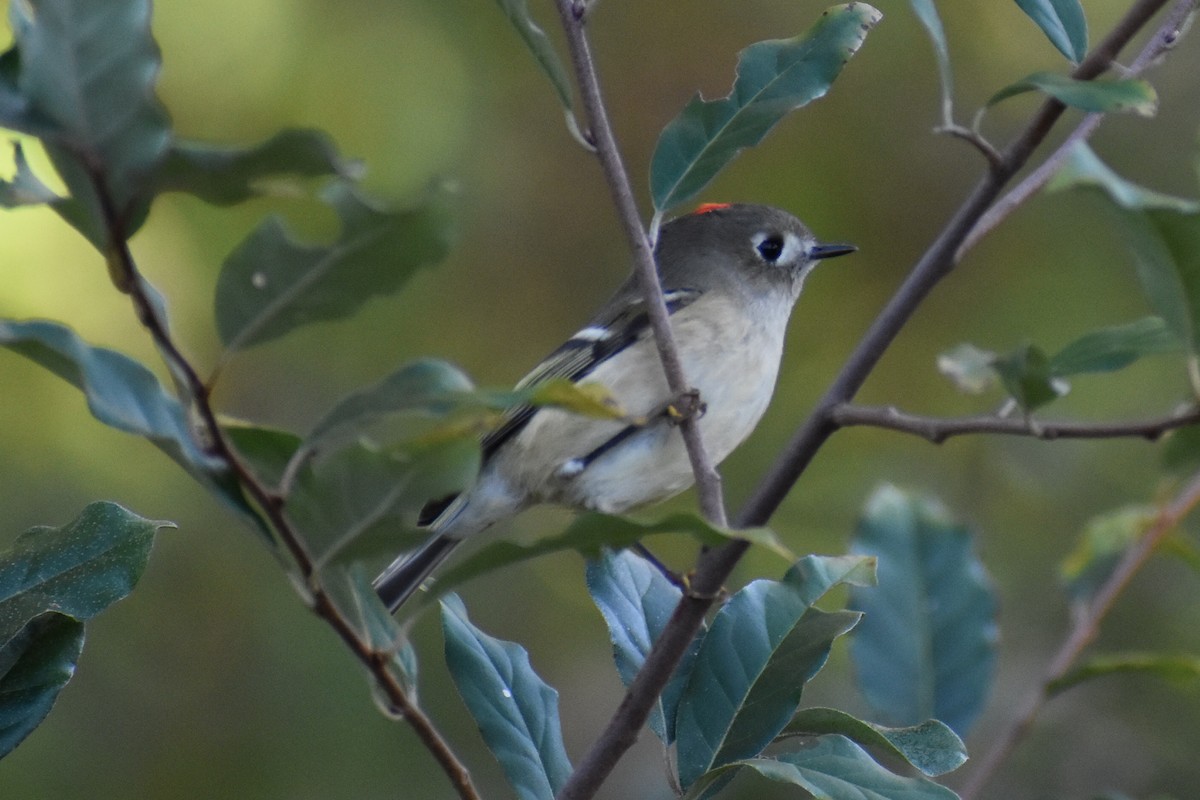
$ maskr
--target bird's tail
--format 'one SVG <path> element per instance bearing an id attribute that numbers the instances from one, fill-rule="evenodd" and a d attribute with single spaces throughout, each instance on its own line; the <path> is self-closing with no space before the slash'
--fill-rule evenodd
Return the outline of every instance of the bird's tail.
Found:
<path id="1" fill-rule="evenodd" d="M 374 582 L 374 587 L 379 597 L 391 612 L 395 612 L 420 586 L 429 575 L 450 553 L 462 540 L 442 534 L 438 534 L 433 536 L 416 550 L 402 555 L 393 562 Z"/>

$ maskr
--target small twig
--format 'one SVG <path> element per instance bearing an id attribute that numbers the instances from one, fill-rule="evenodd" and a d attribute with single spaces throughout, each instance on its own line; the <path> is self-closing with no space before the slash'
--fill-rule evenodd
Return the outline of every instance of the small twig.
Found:
<path id="1" fill-rule="evenodd" d="M 1107 423 L 1036 421 L 1026 418 L 1013 418 L 990 414 L 956 418 L 939 418 L 910 414 L 892 406 L 860 406 L 843 402 L 830 411 L 832 421 L 839 427 L 868 426 L 887 429 L 919 436 L 935 444 L 940 444 L 953 437 L 971 434 L 999 434 L 1031 437 L 1047 441 L 1059 439 L 1102 439 L 1132 437 L 1156 440 L 1170 430 L 1200 423 L 1200 408 L 1192 407 L 1180 412 L 1152 419 Z"/>
<path id="2" fill-rule="evenodd" d="M 557 0 L 592 138 L 621 223 L 633 253 L 635 272 L 647 303 L 648 315 L 670 391 L 674 396 L 682 396 L 694 390 L 686 377 L 678 352 L 654 261 L 652 248 L 642 225 L 636 201 L 609 122 L 585 28 L 585 20 L 588 4 L 575 0 Z M 686 418 L 681 421 L 680 429 L 695 476 L 701 510 L 706 518 L 715 525 L 725 527 L 727 523 L 720 476 L 708 455 L 695 419 Z"/>
<path id="3" fill-rule="evenodd" d="M 363 638 L 337 607 L 322 585 L 311 557 L 298 534 L 284 514 L 281 500 L 257 478 L 235 453 L 218 421 L 210 402 L 208 389 L 191 363 L 180 351 L 149 295 L 128 245 L 123 224 L 102 175 L 93 172 L 91 179 L 100 203 L 111 240 L 108 261 L 132 299 L 138 318 L 149 333 L 178 383 L 184 401 L 193 409 L 199 420 L 204 452 L 228 466 L 242 488 L 260 509 L 291 556 L 310 594 L 306 599 L 313 612 L 326 621 L 351 652 L 365 665 L 397 714 L 403 717 L 444 771 L 462 800 L 481 800 L 467 770 L 428 718 L 415 704 L 390 668 L 391 654 L 377 650 Z"/>
<path id="4" fill-rule="evenodd" d="M 976 148 L 985 158 L 992 169 L 997 170 L 1003 168 L 1003 158 L 1000 152 L 977 130 L 953 123 L 946 123 L 934 129 L 934 133 L 943 133 L 964 140 Z"/>
<path id="5" fill-rule="evenodd" d="M 960 247 L 954 258 L 959 259 L 1048 183 L 1060 171 L 1076 144 L 1088 140 L 1108 115 L 1101 113 L 1092 113 L 1086 115 L 1054 152 L 1023 180 L 995 203 L 973 228 Z M 1135 77 L 1154 65 L 1159 57 L 1175 46 L 1191 13 L 1195 10 L 1196 0 L 1180 0 L 1129 67 L 1122 67 L 1123 77 Z"/>
<path id="6" fill-rule="evenodd" d="M 973 800 L 1031 728 L 1039 712 L 1049 698 L 1048 687 L 1068 673 L 1083 652 L 1098 636 L 1101 623 L 1121 594 L 1163 541 L 1200 502 L 1200 474 L 1196 474 L 1169 505 L 1163 508 L 1135 544 L 1130 547 L 1109 577 L 1099 589 L 1085 611 L 1078 615 L 1068 635 L 1048 666 L 1044 678 L 1019 706 L 1020 710 L 1006 729 L 994 742 L 959 793 L 962 800 Z"/>

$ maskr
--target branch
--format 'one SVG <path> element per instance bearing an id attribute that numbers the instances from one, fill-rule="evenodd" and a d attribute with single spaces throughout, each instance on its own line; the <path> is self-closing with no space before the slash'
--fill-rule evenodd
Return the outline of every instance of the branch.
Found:
<path id="1" fill-rule="evenodd" d="M 843 402 L 830 411 L 831 420 L 837 427 L 866 426 L 882 428 L 919 436 L 937 445 L 950 438 L 970 434 L 1000 434 L 1031 437 L 1047 441 L 1059 439 L 1101 439 L 1135 437 L 1155 441 L 1168 431 L 1200 422 L 1200 408 L 1193 406 L 1172 414 L 1152 419 L 1109 423 L 1059 422 L 985 415 L 954 418 L 939 418 L 909 414 L 893 406 L 859 406 Z"/>
<path id="2" fill-rule="evenodd" d="M 642 225 L 636 201 L 609 122 L 585 29 L 588 4 L 579 0 L 557 0 L 578 83 L 590 133 L 621 223 L 633 253 L 635 273 L 648 306 L 648 315 L 669 388 L 674 397 L 682 397 L 693 390 L 685 375 L 678 352 L 654 262 L 653 251 Z M 721 527 L 727 526 L 720 476 L 708 455 L 694 414 L 684 414 L 680 428 L 695 477 L 701 511 L 710 522 Z"/>
<path id="3" fill-rule="evenodd" d="M 1056 150 L 1041 165 L 993 205 L 974 227 L 954 258 L 959 259 L 1048 183 L 1059 171 L 1077 143 L 1087 141 L 1107 116 L 1102 113 L 1088 113 Z M 1186 20 L 1196 7 L 1196 0 L 1180 0 L 1163 23 L 1124 73 L 1124 77 L 1134 77 L 1155 64 L 1160 57 L 1175 46 L 1184 31 Z"/>
<path id="4" fill-rule="evenodd" d="M 1082 653 L 1098 636 L 1101 623 L 1132 579 L 1164 540 L 1200 502 L 1200 474 L 1196 474 L 1169 505 L 1160 510 L 1156 518 L 1135 544 L 1130 547 L 1109 577 L 1099 589 L 1084 612 L 1078 616 L 1067 637 L 1050 663 L 1042 681 L 1019 706 L 1021 710 L 1001 736 L 996 739 L 960 793 L 961 800 L 973 800 L 1030 729 L 1039 712 L 1048 699 L 1048 687 L 1067 673 Z"/>
<path id="5" fill-rule="evenodd" d="M 366 641 L 340 611 L 322 584 L 313 562 L 300 537 L 284 514 L 282 501 L 267 488 L 236 455 L 219 423 L 210 401 L 209 390 L 193 366 L 178 348 L 151 297 L 129 249 L 124 227 L 102 176 L 94 171 L 90 178 L 101 204 L 110 238 L 109 264 L 121 287 L 129 293 L 139 320 L 148 331 L 175 379 L 184 400 L 199 419 L 202 450 L 226 464 L 236 478 L 240 486 L 261 510 L 292 557 L 310 593 L 306 600 L 311 610 L 328 624 L 373 677 L 394 711 L 404 718 L 444 771 L 462 800 L 480 800 L 467 769 L 458 759 L 427 716 L 416 706 L 390 668 L 391 654 L 376 649 Z"/>
<path id="6" fill-rule="evenodd" d="M 1064 105 L 1052 99 L 1044 102 L 1024 131 L 1001 155 L 1001 161 L 984 177 L 953 216 L 874 323 L 804 426 L 800 429 L 737 518 L 736 526 L 764 525 L 836 426 L 830 415 L 833 409 L 853 397 L 886 349 L 926 295 L 953 268 L 960 245 L 1008 181 L 1021 169 L 1064 111 Z M 715 595 L 750 545 L 742 540 L 702 552 L 692 579 L 693 592 L 681 600 L 660 637 L 655 643 L 616 712 L 559 795 L 559 800 L 582 800 L 593 797 L 618 760 L 636 739 L 654 703 L 694 636 Z M 1091 78 L 1101 73 L 1123 47 L 1168 0 L 1138 0 L 1103 42 L 1075 69 L 1074 78 Z M 582 29 L 581 12 L 571 0 L 556 0 L 581 81 L 594 96 L 584 99 L 591 113 L 599 101 L 594 72 Z M 639 270 L 644 269 L 649 248 L 635 213 L 621 212 L 639 258 Z M 596 129 L 596 140 L 604 162 L 619 165 L 614 144 L 600 142 L 612 133 L 605 127 Z M 625 174 L 605 171 L 619 208 L 632 208 L 632 194 L 614 184 Z"/>

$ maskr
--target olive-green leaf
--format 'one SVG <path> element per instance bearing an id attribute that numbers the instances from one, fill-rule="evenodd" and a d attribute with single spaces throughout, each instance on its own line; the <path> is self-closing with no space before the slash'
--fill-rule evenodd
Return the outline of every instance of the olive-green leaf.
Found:
<path id="1" fill-rule="evenodd" d="M 413 208 L 397 212 L 380 209 L 345 182 L 337 182 L 322 190 L 321 197 L 338 215 L 342 228 L 335 242 L 308 246 L 293 239 L 278 216 L 264 222 L 227 258 L 219 277 L 216 294 L 216 318 L 219 335 L 230 352 L 276 339 L 301 326 L 315 322 L 342 319 L 358 311 L 371 297 L 395 292 L 420 269 L 443 259 L 449 249 L 451 236 L 446 189 L 437 188 Z"/>
<path id="2" fill-rule="evenodd" d="M 1125 367 L 1146 355 L 1179 352 L 1183 350 L 1182 344 L 1161 318 L 1156 316 L 1148 316 L 1131 323 L 1102 328 L 1088 333 L 1069 344 L 1049 359 L 1050 373 L 1057 376 L 1068 376 L 1078 374 L 1115 371 Z"/>
<path id="3" fill-rule="evenodd" d="M 1132 505 L 1122 507 L 1097 516 L 1089 520 L 1077 544 L 1061 563 L 1059 573 L 1071 602 L 1076 605 L 1086 605 L 1112 574 L 1118 563 L 1131 546 L 1145 533 L 1157 516 L 1157 511 L 1151 506 Z"/>
<path id="4" fill-rule="evenodd" d="M 697 515 L 688 513 L 673 514 L 657 521 L 641 522 L 623 517 L 594 513 L 580 514 L 563 533 L 528 544 L 506 541 L 500 541 L 484 546 L 441 573 L 433 586 L 433 591 L 426 593 L 416 601 L 422 603 L 466 581 L 497 569 L 556 552 L 575 551 L 589 558 L 597 557 L 604 548 L 618 550 L 631 546 L 649 536 L 667 534 L 686 534 L 705 545 L 716 546 L 732 539 L 744 539 L 763 547 L 791 561 L 795 558 L 770 530 L 764 528 L 728 530 L 715 527 Z"/>
<path id="5" fill-rule="evenodd" d="M 1148 675 L 1175 682 L 1190 682 L 1200 679 L 1200 656 L 1160 653 L 1125 653 L 1121 654 L 1098 656 L 1090 659 L 1047 685 L 1048 696 L 1052 697 L 1079 684 L 1096 678 L 1119 674 L 1137 674 Z"/>
<path id="6" fill-rule="evenodd" d="M 996 357 L 991 364 L 1006 390 L 1027 414 L 1066 394 L 1069 388 L 1066 382 L 1052 372 L 1049 357 L 1038 347 L 1027 342 L 1008 354 Z"/>
<path id="7" fill-rule="evenodd" d="M 571 767 L 563 743 L 558 710 L 558 693 L 538 676 L 531 667 L 527 652 L 517 644 L 497 639 L 481 631 L 471 623 L 460 600 L 453 595 L 442 601 L 442 620 L 447 664 L 456 686 L 490 749 L 499 761 L 520 800 L 552 800 L 571 774 Z"/>
<path id="8" fill-rule="evenodd" d="M 1055 73 L 1037 72 L 998 91 L 987 101 L 987 106 L 991 107 L 1004 100 L 1017 95 L 1034 91 L 1040 91 L 1069 106 L 1093 113 L 1112 113 L 1131 112 L 1141 116 L 1153 116 L 1157 110 L 1158 100 L 1156 91 L 1148 82 L 1138 79 L 1105 79 L 1079 80 Z"/>
<path id="9" fill-rule="evenodd" d="M 155 170 L 166 153 L 170 136 L 168 116 L 153 92 L 160 66 L 160 53 L 150 31 L 151 0 L 26 0 L 9 4 L 10 16 L 20 60 L 15 84 L 33 112 L 54 124 L 54 134 L 45 137 L 46 149 L 71 194 L 70 200 L 54 207 L 105 253 L 109 247 L 105 205 L 97 193 L 97 182 L 109 196 L 115 221 L 125 236 L 131 235 L 145 216 L 144 198 Z"/>
<path id="10" fill-rule="evenodd" d="M 857 52 L 871 28 L 881 19 L 881 13 L 867 3 L 855 2 L 830 8 L 806 35 L 792 39 L 764 41 L 750 46 L 740 54 L 734 86 L 728 97 L 708 102 L 697 95 L 662 132 L 653 155 L 650 170 L 651 196 L 659 214 L 694 197 L 743 149 L 758 144 L 777 123 L 790 112 L 824 95 L 847 61 Z"/>
<path id="11" fill-rule="evenodd" d="M 51 610 L 30 618 L 14 635 L 0 640 L 0 758 L 4 757 L 25 739 L 47 716 L 61 691 L 73 676 L 84 642 L 84 623 L 66 615 Z"/>
<path id="12" fill-rule="evenodd" d="M 1109 199 L 1123 209 L 1134 210 L 1147 210 L 1154 209 L 1173 210 L 1185 213 L 1200 213 L 1200 202 L 1161 193 L 1135 184 L 1122 177 L 1104 163 L 1085 142 L 1077 142 L 1072 148 L 1059 171 L 1046 187 L 1046 191 L 1060 191 L 1077 188 L 1093 188 L 1105 193 Z"/>
<path id="13" fill-rule="evenodd" d="M 561 104 L 569 114 L 574 106 L 570 79 L 556 51 L 543 30 L 533 19 L 529 12 L 526 0 L 496 0 L 542 71 L 550 81 Z"/>
<path id="14" fill-rule="evenodd" d="M 268 485 L 278 487 L 289 465 L 303 441 L 296 434 L 280 429 L 261 426 L 240 420 L 222 419 L 221 426 L 227 438 L 239 455 L 253 470 L 259 479 Z"/>
<path id="15" fill-rule="evenodd" d="M 959 768 L 967 759 L 967 751 L 961 739 L 948 726 L 937 720 L 929 720 L 914 726 L 894 728 L 860 720 L 845 712 L 830 708 L 813 707 L 800 710 L 780 735 L 779 739 L 829 734 L 841 734 L 861 745 L 902 759 L 928 776 L 937 776 Z"/>
<path id="16" fill-rule="evenodd" d="M 1042 30 L 1053 45 L 1073 63 L 1079 63 L 1086 55 L 1088 44 L 1087 23 L 1080 0 L 1016 0 L 1017 4 Z"/>
<path id="17" fill-rule="evenodd" d="M 14 151 L 15 175 L 11 181 L 0 180 L 0 207 L 9 208 L 50 203 L 61 199 L 38 178 L 29 165 L 20 142 L 13 141 Z"/>
<path id="18" fill-rule="evenodd" d="M 84 622 L 127 595 L 141 577 L 147 563 L 155 534 L 161 527 L 173 527 L 172 523 L 146 520 L 113 503 L 97 502 L 87 506 L 75 520 L 60 528 L 41 526 L 32 528 L 19 536 L 9 550 L 0 555 L 0 641 L 16 634 L 29 620 L 46 611 L 61 612 Z"/>
<path id="19" fill-rule="evenodd" d="M 172 143 L 154 177 L 155 192 L 186 192 L 215 205 L 232 205 L 259 195 L 279 192 L 281 180 L 328 176 L 355 177 L 360 170 L 357 164 L 343 159 L 327 133 L 311 129 L 285 129 L 260 144 L 249 147 L 231 147 L 199 142 L 177 140 Z"/>
<path id="20" fill-rule="evenodd" d="M 907 726 L 938 718 L 962 736 L 980 712 L 991 684 L 996 654 L 996 600 L 984 567 L 973 551 L 969 529 L 952 519 L 938 502 L 885 485 L 871 496 L 853 541 L 852 552 L 878 557 L 878 587 L 851 589 L 850 606 L 866 614 L 850 645 L 858 683 L 870 705 L 885 724 Z"/>
<path id="21" fill-rule="evenodd" d="M 1134 252 L 1137 274 L 1151 307 L 1160 316 L 1177 339 L 1191 353 L 1200 352 L 1200 214 L 1190 214 L 1172 210 L 1151 210 L 1144 212 L 1123 212 L 1121 216 Z"/>

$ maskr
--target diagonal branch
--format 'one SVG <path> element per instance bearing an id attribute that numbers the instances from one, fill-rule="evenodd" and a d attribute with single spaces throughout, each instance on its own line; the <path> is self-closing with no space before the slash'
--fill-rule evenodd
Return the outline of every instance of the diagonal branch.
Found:
<path id="1" fill-rule="evenodd" d="M 1056 100 L 1047 100 L 1039 109 L 1023 132 L 1001 155 L 1001 163 L 994 165 L 958 209 L 873 324 L 805 425 L 799 430 L 735 521 L 739 527 L 765 523 L 823 444 L 838 427 L 831 417 L 832 410 L 853 397 L 897 334 L 932 288 L 953 269 L 961 243 L 1046 136 L 1066 108 Z M 626 750 L 632 746 L 655 701 L 699 627 L 715 595 L 750 545 L 736 541 L 701 553 L 691 584 L 694 591 L 681 600 L 659 639 L 655 643 L 613 717 L 559 794 L 559 800 L 585 800 L 594 796 Z M 1169 0 L 1138 0 L 1102 42 L 1074 71 L 1075 78 L 1089 79 L 1098 75 Z M 557 0 L 578 72 L 595 77 L 582 31 L 582 11 L 570 0 Z M 633 212 L 635 250 L 649 250 Z M 631 196 L 613 189 L 618 205 L 632 204 Z M 628 214 L 621 214 L 629 229 Z"/>
<path id="2" fill-rule="evenodd" d="M 1171 430 L 1200 423 L 1200 408 L 1192 406 L 1178 412 L 1152 419 L 1118 422 L 1094 423 L 1071 421 L 1044 421 L 1027 418 L 982 415 L 954 418 L 940 418 L 910 414 L 892 406 L 860 406 L 843 402 L 830 411 L 831 420 L 839 427 L 864 426 L 882 428 L 918 436 L 934 444 L 940 444 L 953 437 L 971 434 L 1000 434 L 1030 437 L 1048 441 L 1060 439 L 1081 439 L 1142 438 L 1153 441 Z"/>

